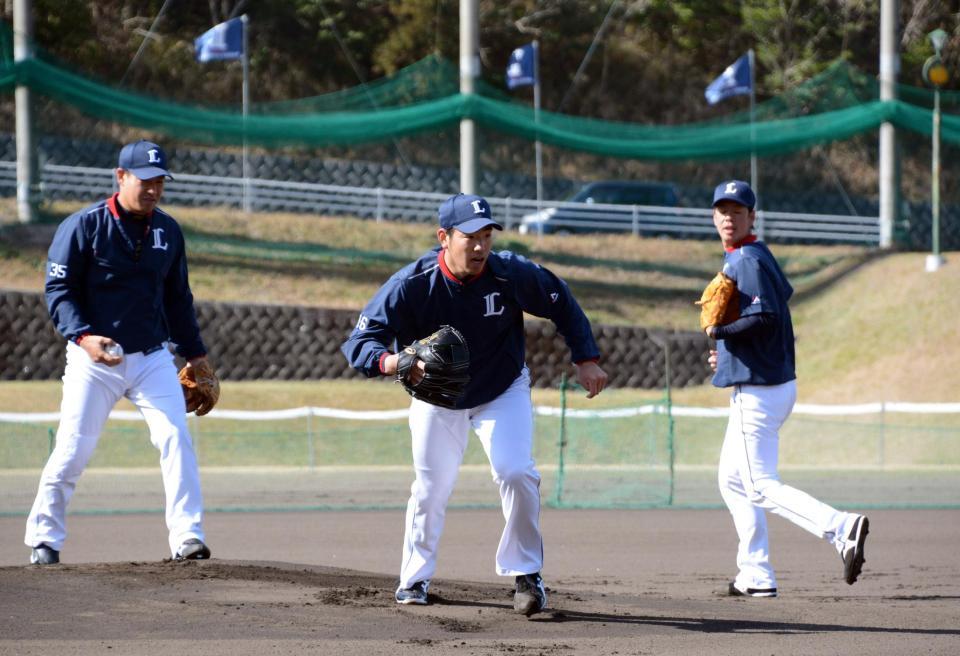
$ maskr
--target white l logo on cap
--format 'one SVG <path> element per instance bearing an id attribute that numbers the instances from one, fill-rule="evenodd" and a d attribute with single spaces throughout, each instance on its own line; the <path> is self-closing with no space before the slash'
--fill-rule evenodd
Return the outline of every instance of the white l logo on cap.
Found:
<path id="1" fill-rule="evenodd" d="M 483 214 L 484 210 L 480 200 L 475 200 L 470 202 L 472 206 L 475 214 Z"/>
<path id="2" fill-rule="evenodd" d="M 159 155 L 159 151 L 156 149 L 150 149 L 146 152 L 148 153 L 148 163 L 157 164 L 161 162 Z"/>
<path id="3" fill-rule="evenodd" d="M 727 185 L 725 192 L 727 194 L 732 194 L 736 193 L 737 189 L 736 183 L 734 182 L 729 182 Z"/>

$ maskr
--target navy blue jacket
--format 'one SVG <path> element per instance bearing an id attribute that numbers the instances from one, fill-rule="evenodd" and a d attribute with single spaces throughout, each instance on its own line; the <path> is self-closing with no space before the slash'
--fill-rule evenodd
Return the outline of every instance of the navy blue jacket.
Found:
<path id="1" fill-rule="evenodd" d="M 788 302 L 794 290 L 771 252 L 763 242 L 754 241 L 728 251 L 725 256 L 723 272 L 736 281 L 741 317 L 764 313 L 775 318 L 774 328 L 759 335 L 721 339 L 717 340 L 718 362 L 712 382 L 716 387 L 727 387 L 739 384 L 764 385 L 778 385 L 795 379 L 795 340 Z"/>
<path id="2" fill-rule="evenodd" d="M 48 252 L 45 293 L 48 310 L 59 333 L 72 341 L 84 334 L 107 336 L 119 343 L 127 353 L 139 352 L 167 341 L 176 342 L 178 354 L 189 359 L 207 352 L 201 339 L 188 280 L 184 236 L 173 218 L 157 208 L 147 220 L 121 222 L 115 196 L 71 215 L 60 224 Z M 136 229 L 125 231 L 129 225 Z M 141 243 L 138 255 L 136 244 Z"/>
<path id="3" fill-rule="evenodd" d="M 431 334 L 444 324 L 451 325 L 464 335 L 470 354 L 470 382 L 457 408 L 472 408 L 493 400 L 505 391 L 521 372 L 525 362 L 524 312 L 552 320 L 565 339 L 575 363 L 598 358 L 599 352 L 587 318 L 563 281 L 546 269 L 521 256 L 505 251 L 491 253 L 481 274 L 465 282 L 460 281 L 447 271 L 439 245 L 396 273 L 380 288 L 364 309 L 354 330 L 341 348 L 350 365 L 370 377 L 381 375 L 380 361 L 390 351 Z"/>

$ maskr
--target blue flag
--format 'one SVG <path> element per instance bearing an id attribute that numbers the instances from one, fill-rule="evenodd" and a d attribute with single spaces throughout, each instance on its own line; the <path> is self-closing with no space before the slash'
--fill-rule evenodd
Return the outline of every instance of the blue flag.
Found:
<path id="1" fill-rule="evenodd" d="M 243 19 L 238 17 L 217 25 L 195 39 L 196 60 L 202 63 L 218 60 L 238 59 L 243 57 Z"/>
<path id="2" fill-rule="evenodd" d="M 519 86 L 532 85 L 536 84 L 537 80 L 536 71 L 536 50 L 533 43 L 515 49 L 511 54 L 508 63 L 505 76 L 507 87 L 511 90 Z"/>
<path id="3" fill-rule="evenodd" d="M 749 54 L 745 54 L 730 66 L 705 89 L 705 96 L 709 104 L 713 105 L 722 100 L 737 95 L 749 94 L 752 89 L 752 79 L 749 58 Z"/>

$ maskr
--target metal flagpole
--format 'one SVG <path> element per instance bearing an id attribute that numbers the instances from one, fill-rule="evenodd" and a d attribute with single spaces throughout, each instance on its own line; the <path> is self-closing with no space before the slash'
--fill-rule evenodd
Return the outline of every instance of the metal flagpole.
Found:
<path id="1" fill-rule="evenodd" d="M 537 210 L 538 214 L 541 210 L 543 196 L 542 181 L 542 144 L 539 138 L 539 123 L 541 102 L 540 95 L 539 52 L 539 44 L 538 40 L 533 40 L 534 60 L 534 95 L 535 125 L 537 131 L 535 145 L 536 180 Z"/>
<path id="2" fill-rule="evenodd" d="M 252 202 L 249 175 L 249 156 L 246 131 L 249 101 L 249 78 L 248 31 L 248 18 L 245 14 L 240 17 L 242 22 L 242 69 L 243 73 L 242 92 L 243 137 L 242 160 L 243 192 L 243 211 L 247 213 L 251 212 Z"/>
<path id="3" fill-rule="evenodd" d="M 756 203 L 755 208 L 757 212 L 756 229 L 758 238 L 763 240 L 763 220 L 762 213 L 760 209 L 760 197 L 758 185 L 758 181 L 757 160 L 755 146 L 756 141 L 755 124 L 756 120 L 755 113 L 755 55 L 752 48 L 748 52 L 748 60 L 750 76 L 750 115 L 751 137 L 751 158 L 750 163 L 751 185 L 756 197 Z"/>

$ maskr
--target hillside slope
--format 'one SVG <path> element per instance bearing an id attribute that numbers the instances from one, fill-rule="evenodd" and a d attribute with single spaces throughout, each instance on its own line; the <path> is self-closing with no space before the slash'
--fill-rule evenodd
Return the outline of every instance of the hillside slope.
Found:
<path id="1" fill-rule="evenodd" d="M 797 337 L 800 400 L 804 402 L 960 401 L 960 329 L 955 310 L 947 302 L 951 292 L 960 288 L 960 253 L 946 254 L 947 265 L 935 274 L 924 272 L 924 254 L 902 253 L 876 257 L 862 248 L 847 246 L 772 246 L 798 292 L 792 304 Z M 300 215 L 244 215 L 221 209 L 169 208 L 187 232 L 193 290 L 197 299 L 252 303 L 280 303 L 358 309 L 393 271 L 435 244 L 433 225 L 367 221 Z M 566 279 L 593 322 L 688 330 L 697 329 L 697 311 L 692 302 L 721 263 L 721 252 L 716 242 L 637 238 L 623 235 L 533 237 L 506 233 L 497 236 L 497 246 L 528 255 Z M 50 210 L 48 222 L 33 226 L 20 226 L 0 220 L 0 288 L 41 291 L 45 251 L 58 220 L 79 206 L 59 204 Z M 724 403 L 725 392 L 703 388 L 683 391 L 680 401 L 711 405 Z M 13 202 L 0 199 L 0 216 L 12 216 Z"/>
<path id="2" fill-rule="evenodd" d="M 960 253 L 946 253 L 947 265 L 934 273 L 924 272 L 924 253 L 899 253 L 875 259 L 823 291 L 794 304 L 798 357 L 798 378 L 801 400 L 808 402 L 866 402 L 879 400 L 921 402 L 960 402 L 960 318 L 952 301 L 960 287 Z"/>

